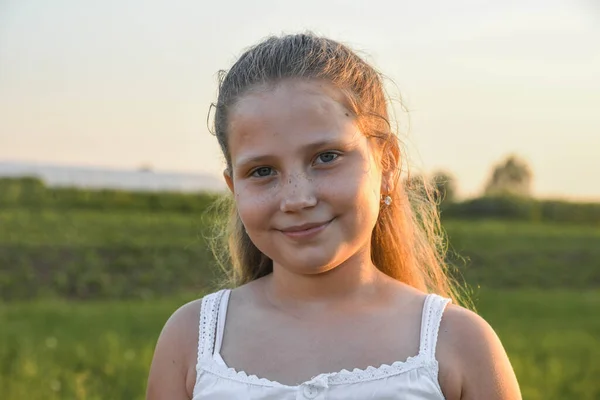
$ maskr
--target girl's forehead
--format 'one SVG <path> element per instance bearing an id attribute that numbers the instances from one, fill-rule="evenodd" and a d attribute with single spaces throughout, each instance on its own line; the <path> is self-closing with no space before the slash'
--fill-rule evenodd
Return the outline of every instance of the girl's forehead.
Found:
<path id="1" fill-rule="evenodd" d="M 230 151 L 233 158 L 249 151 L 253 152 L 258 147 L 274 147 L 284 152 L 283 146 L 305 146 L 312 142 L 348 140 L 356 139 L 357 127 L 351 113 L 331 95 L 336 95 L 332 88 L 321 85 L 317 82 L 291 82 L 287 84 L 283 83 L 277 86 L 253 91 L 244 95 L 235 106 L 230 115 L 228 138 Z"/>
<path id="2" fill-rule="evenodd" d="M 256 86 L 240 97 L 230 112 L 230 125 L 249 122 L 253 120 L 276 120 L 284 117 L 289 119 L 293 114 L 303 113 L 320 114 L 347 114 L 348 110 L 343 105 L 344 96 L 342 91 L 325 82 L 314 80 L 293 80 L 289 79 L 276 84 Z"/>

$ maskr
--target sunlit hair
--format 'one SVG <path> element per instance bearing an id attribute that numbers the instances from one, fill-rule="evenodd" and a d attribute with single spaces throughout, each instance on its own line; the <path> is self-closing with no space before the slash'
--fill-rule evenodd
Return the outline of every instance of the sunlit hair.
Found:
<path id="1" fill-rule="evenodd" d="M 445 258 L 446 243 L 432 190 L 427 183 L 416 188 L 407 187 L 399 178 L 403 175 L 400 143 L 389 122 L 387 98 L 383 87 L 381 74 L 346 46 L 333 40 L 311 34 L 296 34 L 279 37 L 271 37 L 245 51 L 228 72 L 221 71 L 218 97 L 214 114 L 214 131 L 225 158 L 228 171 L 232 171 L 228 140 L 229 114 L 238 100 L 250 90 L 263 85 L 276 84 L 286 79 L 314 79 L 329 82 L 344 94 L 346 107 L 353 113 L 357 124 L 365 135 L 377 142 L 378 156 L 384 172 L 394 173 L 396 183 L 388 194 L 392 199 L 391 205 L 382 205 L 372 236 L 372 260 L 375 266 L 386 274 L 424 292 L 435 292 L 461 303 L 460 288 L 448 274 Z M 213 250 L 227 272 L 229 286 L 238 286 L 267 275 L 273 271 L 272 261 L 255 246 L 246 232 L 235 207 L 235 202 L 229 198 L 230 220 L 221 237 L 228 241 L 229 253 L 223 254 L 221 245 L 213 246 Z"/>

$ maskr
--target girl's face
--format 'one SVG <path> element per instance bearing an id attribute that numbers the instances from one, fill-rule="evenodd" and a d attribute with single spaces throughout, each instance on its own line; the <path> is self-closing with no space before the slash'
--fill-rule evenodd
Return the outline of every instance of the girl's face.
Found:
<path id="1" fill-rule="evenodd" d="M 385 185 L 378 159 L 375 139 L 369 140 L 358 128 L 352 115 L 342 104 L 342 92 L 322 82 L 288 80 L 273 86 L 260 88 L 243 95 L 235 105 L 230 114 L 228 143 L 231 157 L 231 175 L 224 175 L 235 196 L 238 213 L 253 243 L 278 266 L 297 273 L 314 274 L 329 270 L 358 254 L 370 257 L 370 239 L 379 213 L 381 188 Z"/>

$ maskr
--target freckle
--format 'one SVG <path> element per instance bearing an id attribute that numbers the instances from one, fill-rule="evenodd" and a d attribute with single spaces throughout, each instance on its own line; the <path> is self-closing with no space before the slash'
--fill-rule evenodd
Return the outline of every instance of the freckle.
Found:
<path id="1" fill-rule="evenodd" d="M 349 113 L 347 112 L 344 114 L 348 117 L 349 117 Z"/>

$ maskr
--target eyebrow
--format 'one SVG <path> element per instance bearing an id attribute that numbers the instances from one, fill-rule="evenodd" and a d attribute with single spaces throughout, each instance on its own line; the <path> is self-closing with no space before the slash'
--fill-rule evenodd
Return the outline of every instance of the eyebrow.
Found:
<path id="1" fill-rule="evenodd" d="M 304 152 L 308 152 L 313 151 L 319 148 L 328 147 L 338 147 L 342 146 L 346 147 L 347 143 L 338 139 L 332 140 L 323 140 L 307 144 L 301 148 Z M 244 157 L 236 163 L 236 167 L 240 168 L 249 165 L 258 164 L 266 162 L 271 160 L 276 156 L 272 155 L 260 155 L 254 156 Z"/>

